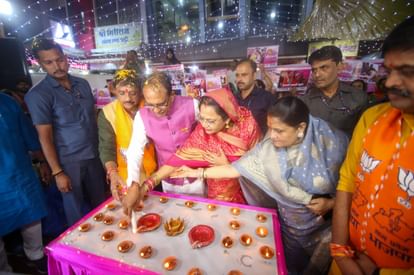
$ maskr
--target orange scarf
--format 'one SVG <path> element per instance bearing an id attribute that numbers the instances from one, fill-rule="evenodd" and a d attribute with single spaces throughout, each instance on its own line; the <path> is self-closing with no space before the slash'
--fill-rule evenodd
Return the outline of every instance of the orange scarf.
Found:
<path id="1" fill-rule="evenodd" d="M 381 268 L 399 268 L 404 269 L 414 267 L 414 157 L 414 131 L 401 145 L 402 121 L 402 115 L 400 110 L 392 108 L 376 121 L 368 131 L 364 139 L 363 152 L 357 171 L 356 186 L 351 207 L 350 226 L 350 240 L 355 249 L 365 253 Z"/>
<path id="2" fill-rule="evenodd" d="M 128 148 L 132 134 L 132 127 L 133 121 L 129 114 L 125 110 L 120 102 L 117 100 L 112 103 L 104 107 L 103 109 L 105 116 L 111 124 L 113 129 L 114 129 L 116 141 L 117 162 L 119 175 L 125 180 L 127 179 L 127 171 L 126 152 Z M 155 150 L 153 144 L 149 143 L 144 150 L 143 161 L 142 166 L 146 176 L 148 177 L 150 175 L 156 170 L 157 164 L 155 158 Z M 143 103 L 142 101 L 139 106 L 142 107 Z"/>

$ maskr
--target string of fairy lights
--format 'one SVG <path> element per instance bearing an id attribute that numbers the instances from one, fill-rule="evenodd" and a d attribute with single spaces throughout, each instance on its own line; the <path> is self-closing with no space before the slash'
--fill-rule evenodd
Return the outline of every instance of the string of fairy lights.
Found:
<path id="1" fill-rule="evenodd" d="M 155 56 L 151 57 L 157 57 L 163 55 L 165 51 L 165 47 L 169 47 L 174 44 L 178 48 L 188 48 L 188 44 L 195 45 L 200 42 L 197 32 L 190 32 L 190 34 L 186 35 L 185 40 L 179 37 L 174 30 L 169 29 L 168 32 L 171 38 L 172 42 L 163 42 L 164 38 L 162 32 L 156 33 L 149 37 L 150 43 L 155 49 Z M 216 34 L 216 28 L 213 27 L 206 30 L 206 37 L 213 37 L 219 40 L 225 37 L 224 35 L 231 39 L 236 38 L 238 34 L 237 23 L 236 21 L 231 27 L 220 33 Z M 253 35 L 256 35 L 255 29 L 263 29 L 268 30 L 265 35 L 268 36 L 272 33 L 270 24 L 257 25 L 253 30 Z M 75 15 L 68 18 L 72 26 L 76 28 L 77 26 L 85 24 L 85 22 L 76 22 L 75 20 L 79 18 L 79 15 Z M 18 33 L 20 29 L 24 29 L 27 24 L 31 24 L 33 20 L 38 20 L 39 16 L 35 15 L 34 19 L 29 19 L 13 32 Z M 153 25 L 157 23 L 157 19 L 155 15 L 146 18 L 148 24 Z M 25 40 L 27 42 L 39 36 L 42 36 L 50 30 L 49 27 L 38 34 Z M 88 43 L 94 45 L 93 36 L 80 41 L 84 45 Z M 24 14 L 29 9 L 33 9 L 33 4 L 40 4 L 41 1 L 37 1 L 21 10 Z M 115 3 L 110 1 L 105 4 L 98 7 L 97 10 L 103 10 L 107 6 L 113 5 Z M 118 12 L 119 11 L 113 11 L 115 12 L 105 14 L 97 18 L 108 17 Z M 63 9 L 59 6 L 55 8 L 49 8 L 49 12 Z M 95 10 L 83 10 L 84 14 L 93 13 Z M 167 5 L 165 12 L 176 9 L 173 7 L 169 8 Z M 223 44 L 219 44 L 210 50 L 214 51 Z M 93 32 L 93 27 L 88 27 L 87 25 L 86 29 Z M 276 19 L 284 17 L 279 12 Z M 211 15 L 218 10 L 212 10 L 209 15 Z M 198 25 L 193 20 L 190 25 Z M 132 6 L 125 7 L 121 10 L 132 8 Z M 135 8 L 139 8 L 139 4 L 134 4 Z M 277 30 L 272 32 L 276 34 L 280 31 Z M 85 21 L 91 23 L 91 18 Z M 193 54 L 187 52 L 183 55 Z M 46 10 L 39 13 L 45 14 Z M 79 36 L 79 31 L 74 34 Z M 236 8 L 233 12 L 237 12 L 237 5 Z M 69 7 L 72 2 L 68 2 Z M 282 5 L 279 1 L 278 6 Z M 44 0 L 42 1 L 46 2 L 49 0 Z M 289 7 L 293 7 L 292 3 Z M 20 16 L 16 14 L 15 17 Z M 265 12 L 264 10 L 260 12 Z M 228 36 L 230 32 L 230 37 Z"/>
<path id="2" fill-rule="evenodd" d="M 233 9 L 226 12 L 235 17 L 225 20 L 206 20 L 205 27 L 205 40 L 203 41 L 198 30 L 199 26 L 198 11 L 191 16 L 189 15 L 191 11 L 185 10 L 183 5 L 172 6 L 170 1 L 169 4 L 164 3 L 161 9 L 143 18 L 134 18 L 122 17 L 126 25 L 132 20 L 139 24 L 146 23 L 147 27 L 157 30 L 148 33 L 148 43 L 137 46 L 138 51 L 145 52 L 141 54 L 149 59 L 158 58 L 165 55 L 165 50 L 170 47 L 180 51 L 180 56 L 193 56 L 199 53 L 215 53 L 230 42 L 239 39 L 241 17 L 238 5 L 234 5 Z M 47 4 L 53 2 L 48 0 L 38 0 L 32 2 L 8 17 L 6 20 L 10 21 L 23 17 L 26 21 L 10 31 L 8 35 L 18 35 L 23 32 L 28 25 L 37 24 L 42 17 L 46 16 L 50 19 L 63 23 L 69 23 L 74 32 L 75 37 L 79 37 L 86 32 L 93 34 L 95 18 L 100 22 L 112 17 L 117 16 L 135 9 L 135 14 L 140 15 L 140 5 L 145 4 L 145 0 L 129 5 L 120 5 L 119 9 L 115 10 L 115 1 L 105 1 L 93 9 L 79 9 L 79 13 L 66 17 L 66 7 L 61 5 L 45 8 Z M 304 7 L 302 1 L 265 1 L 254 0 L 246 11 L 247 31 L 247 36 L 270 38 L 280 43 L 288 40 L 289 36 L 298 28 Z M 159 27 L 169 22 L 169 14 L 178 15 L 184 19 L 180 27 Z M 91 35 L 78 40 L 81 49 L 90 48 L 95 44 L 93 35 Z M 35 38 L 46 35 L 51 31 L 51 27 L 47 27 L 35 35 L 26 38 L 24 42 L 28 43 Z M 374 51 L 380 48 L 381 43 L 378 41 L 374 43 L 365 44 L 360 41 L 360 47 L 364 47 L 368 50 Z M 212 9 L 206 11 L 207 19 L 223 12 L 220 8 Z M 100 58 L 105 59 L 124 56 L 122 53 L 112 53 Z M 66 5 L 70 7 L 78 4 L 80 0 L 67 0 Z M 210 47 L 196 47 L 212 41 L 219 41 Z M 181 27 L 187 25 L 188 29 L 184 34 L 179 33 Z M 81 61 L 85 59 L 81 57 L 71 57 L 75 60 Z M 370 4 L 375 5 L 377 1 L 371 0 Z M 412 1 L 407 1 L 408 8 Z M 122 0 L 118 0 L 118 4 L 122 4 Z M 54 15 L 59 12 L 61 17 Z"/>

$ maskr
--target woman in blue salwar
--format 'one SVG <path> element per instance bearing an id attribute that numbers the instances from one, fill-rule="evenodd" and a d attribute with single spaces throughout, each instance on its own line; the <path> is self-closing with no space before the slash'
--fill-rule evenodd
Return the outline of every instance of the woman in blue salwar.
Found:
<path id="1" fill-rule="evenodd" d="M 227 178 L 242 177 L 241 184 L 245 198 L 249 204 L 274 208 L 278 210 L 287 265 L 289 274 L 323 274 L 330 266 L 329 246 L 331 235 L 331 222 L 329 214 L 333 207 L 339 168 L 344 158 L 348 142 L 345 134 L 333 128 L 326 122 L 310 115 L 307 106 L 298 98 L 289 96 L 280 99 L 268 110 L 268 132 L 264 139 L 237 161 L 229 165 L 208 168 L 203 171 L 192 170 L 184 166 L 176 172 L 176 177 L 195 177 L 202 174 L 207 178 Z"/>

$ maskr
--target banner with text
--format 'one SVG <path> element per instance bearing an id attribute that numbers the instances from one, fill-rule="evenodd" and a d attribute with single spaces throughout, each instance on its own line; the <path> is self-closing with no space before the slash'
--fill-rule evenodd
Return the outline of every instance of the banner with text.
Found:
<path id="1" fill-rule="evenodd" d="M 341 50 L 343 57 L 353 57 L 357 56 L 358 52 L 358 47 L 359 45 L 358 41 L 348 40 L 329 40 L 331 41 L 314 42 L 309 44 L 308 51 L 308 57 L 315 51 L 325 46 L 332 45 L 337 47 Z"/>
<path id="2" fill-rule="evenodd" d="M 111 26 L 98 27 L 94 28 L 95 43 L 97 49 L 110 48 L 136 47 L 138 47 L 142 41 L 141 40 L 141 25 L 137 23 L 129 23 L 131 24 L 109 25 Z"/>

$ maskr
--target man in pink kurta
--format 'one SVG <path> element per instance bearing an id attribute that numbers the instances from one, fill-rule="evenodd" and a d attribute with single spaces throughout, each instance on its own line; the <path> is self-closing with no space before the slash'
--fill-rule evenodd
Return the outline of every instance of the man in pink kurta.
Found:
<path id="1" fill-rule="evenodd" d="M 139 182 L 140 168 L 144 149 L 149 140 L 152 140 L 155 146 L 157 156 L 158 166 L 162 166 L 170 158 L 189 136 L 195 123 L 198 112 L 198 102 L 190 97 L 177 96 L 172 94 L 172 88 L 168 76 L 162 73 L 154 73 L 148 77 L 143 86 L 143 91 L 145 102 L 145 108 L 141 108 L 137 113 L 134 120 L 133 129 L 130 145 L 127 152 L 128 174 L 127 184 L 129 185 L 133 182 Z M 165 190 L 169 183 L 176 184 L 178 180 L 167 179 L 163 184 Z"/>

